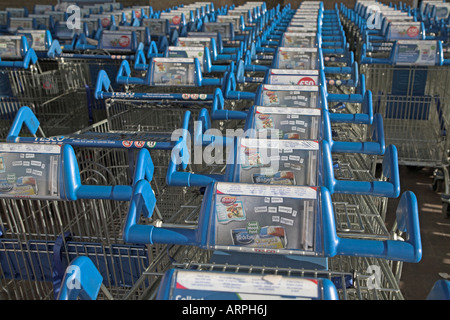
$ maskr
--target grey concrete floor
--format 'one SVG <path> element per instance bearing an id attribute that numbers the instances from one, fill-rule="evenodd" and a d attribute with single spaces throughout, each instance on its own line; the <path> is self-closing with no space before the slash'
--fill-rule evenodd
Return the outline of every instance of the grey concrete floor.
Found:
<path id="1" fill-rule="evenodd" d="M 426 299 L 435 282 L 444 278 L 439 274 L 448 274 L 450 279 L 450 218 L 447 218 L 442 211 L 442 205 L 440 193 L 433 191 L 432 185 L 433 179 L 433 169 L 429 168 L 415 169 L 411 169 L 410 167 L 400 166 L 399 170 L 400 174 L 401 190 L 402 193 L 408 190 L 414 192 L 417 198 L 419 211 L 419 217 L 423 254 L 421 261 L 415 264 L 411 263 L 404 263 L 400 285 L 401 290 L 406 300 L 422 300 Z M 395 217 L 395 208 L 397 207 L 398 199 L 389 199 L 388 214 L 386 220 L 390 226 Z"/>

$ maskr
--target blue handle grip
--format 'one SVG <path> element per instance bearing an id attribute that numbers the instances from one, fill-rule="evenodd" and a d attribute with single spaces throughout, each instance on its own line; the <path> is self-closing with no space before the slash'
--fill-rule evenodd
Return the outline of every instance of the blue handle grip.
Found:
<path id="1" fill-rule="evenodd" d="M 128 61 L 127 60 L 123 60 L 121 64 L 117 73 L 116 79 L 116 83 L 123 84 L 146 84 L 146 79 L 131 77 L 131 69 Z"/>
<path id="2" fill-rule="evenodd" d="M 322 210 L 324 225 L 323 229 L 325 253 L 329 256 L 340 255 L 378 258 L 390 260 L 416 263 L 420 261 L 422 256 L 422 250 L 418 214 L 417 200 L 413 192 L 407 191 L 402 196 L 399 204 L 397 208 L 397 222 L 400 230 L 407 233 L 407 241 L 395 240 L 378 240 L 347 238 L 338 237 L 332 210 Z M 322 188 L 322 208 L 328 208 L 332 207 L 331 198 L 326 188 Z"/>
<path id="3" fill-rule="evenodd" d="M 330 113 L 330 120 L 333 122 L 365 124 L 369 124 L 369 125 L 373 123 L 373 111 L 372 92 L 368 90 L 364 95 L 364 98 L 361 104 L 363 113 L 356 114 L 346 113 Z"/>
<path id="4" fill-rule="evenodd" d="M 139 50 L 136 52 L 134 64 L 134 69 L 143 71 L 148 69 L 149 65 L 146 62 L 145 54 L 144 54 L 143 50 Z"/>
<path id="5" fill-rule="evenodd" d="M 256 94 L 252 92 L 236 91 L 236 81 L 235 74 L 233 73 L 229 73 L 228 78 L 226 81 L 225 98 L 229 99 L 238 100 L 244 99 L 245 100 L 254 100 L 256 96 Z"/>
<path id="6" fill-rule="evenodd" d="M 103 185 L 82 185 L 78 163 L 76 159 L 75 153 L 71 145 L 65 144 L 63 147 L 63 180 L 65 196 L 66 200 L 91 199 L 99 199 L 123 201 L 129 201 L 132 194 L 132 187 L 127 185 L 115 185 L 111 186 Z M 151 181 L 153 176 L 153 164 L 147 149 L 142 149 L 138 157 L 138 161 L 136 164 L 136 168 L 135 179 L 145 178 L 147 182 Z"/>
<path id="7" fill-rule="evenodd" d="M 441 280 L 436 281 L 429 293 L 426 299 L 429 300 L 450 300 L 450 281 L 441 279 Z"/>
<path id="8" fill-rule="evenodd" d="M 11 142 L 16 142 L 17 137 L 18 138 L 23 125 L 24 123 L 32 135 L 34 135 L 39 127 L 40 123 L 30 108 L 26 106 L 22 106 L 18 111 L 15 117 L 12 125 L 9 131 L 7 136 L 6 141 Z"/>
<path id="9" fill-rule="evenodd" d="M 96 300 L 102 284 L 103 280 L 102 276 L 93 263 L 87 256 L 81 256 L 74 259 L 67 268 L 63 278 L 61 288 L 56 300 L 77 300 L 77 298 L 81 298 L 83 300 Z"/>
<path id="10" fill-rule="evenodd" d="M 324 126 L 326 139 L 331 143 L 333 152 L 352 153 L 362 153 L 367 154 L 380 155 L 384 154 L 385 150 L 385 142 L 382 116 L 380 114 L 376 114 L 373 122 L 371 127 L 372 133 L 372 141 L 362 142 L 355 142 L 333 141 L 332 136 L 330 131 L 331 129 L 330 125 L 326 123 Z M 324 118 L 325 122 L 329 121 L 325 115 L 324 113 Z"/>
<path id="11" fill-rule="evenodd" d="M 355 194 L 376 196 L 393 198 L 397 198 L 400 194 L 400 181 L 398 169 L 398 159 L 397 150 L 394 145 L 389 145 L 383 158 L 382 166 L 383 174 L 389 181 L 358 181 L 334 180 L 334 185 L 331 191 L 336 193 Z"/>
<path id="12" fill-rule="evenodd" d="M 15 68 L 28 69 L 31 63 L 32 65 L 36 64 L 38 60 L 36 53 L 33 49 L 34 48 L 29 48 L 26 52 L 24 57 L 22 61 L 2 61 L 0 58 L 0 67 L 9 68 Z"/>
<path id="13" fill-rule="evenodd" d="M 214 94 L 214 98 L 211 109 L 211 120 L 228 120 L 235 119 L 242 120 L 247 118 L 247 112 L 243 111 L 229 110 L 225 110 L 224 107 L 225 101 L 221 90 L 217 87 Z"/>
<path id="14" fill-rule="evenodd" d="M 105 70 L 100 70 L 97 78 L 94 95 L 96 99 L 103 99 L 103 92 L 108 92 L 110 88 L 111 83 L 109 78 Z"/>

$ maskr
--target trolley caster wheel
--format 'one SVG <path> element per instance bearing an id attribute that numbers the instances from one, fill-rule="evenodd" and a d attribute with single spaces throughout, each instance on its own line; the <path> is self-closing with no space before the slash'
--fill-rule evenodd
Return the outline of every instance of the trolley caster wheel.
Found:
<path id="1" fill-rule="evenodd" d="M 437 193 L 439 193 L 443 191 L 444 189 L 444 181 L 443 179 L 435 178 L 432 183 L 432 190 Z"/>
<path id="2" fill-rule="evenodd" d="M 440 170 L 436 169 L 433 176 L 432 186 L 432 190 L 437 193 L 443 192 L 445 188 L 444 183 L 444 179 L 443 172 Z"/>
<path id="3" fill-rule="evenodd" d="M 450 218 L 450 195 L 448 194 L 443 194 L 442 196 L 441 194 L 442 206 L 442 212 L 445 218 Z"/>
<path id="4" fill-rule="evenodd" d="M 442 211 L 444 216 L 444 218 L 450 218 L 450 208 L 449 203 L 445 203 L 447 202 L 443 203 Z"/>

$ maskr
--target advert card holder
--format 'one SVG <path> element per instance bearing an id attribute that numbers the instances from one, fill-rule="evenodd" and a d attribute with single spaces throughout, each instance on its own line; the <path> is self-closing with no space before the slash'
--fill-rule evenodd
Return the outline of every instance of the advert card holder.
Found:
<path id="1" fill-rule="evenodd" d="M 389 23 L 387 33 L 388 31 L 387 38 L 388 41 L 403 40 L 421 40 L 423 37 L 422 22 L 417 22 L 411 21 L 413 22 L 393 22 Z"/>
<path id="2" fill-rule="evenodd" d="M 276 57 L 274 63 L 274 67 L 281 69 L 319 69 L 318 52 L 316 48 L 305 48 L 283 47 L 279 47 L 276 53 Z"/>
<path id="3" fill-rule="evenodd" d="M 261 138 L 265 137 L 270 138 L 303 140 L 318 140 L 321 136 L 322 110 L 315 108 L 302 108 L 274 107 L 256 106 L 251 110 L 254 110 L 249 127 L 255 131 L 255 137 Z"/>
<path id="4" fill-rule="evenodd" d="M 134 51 L 137 47 L 137 42 L 136 35 L 133 31 L 129 30 L 115 31 L 111 31 L 103 30 L 99 43 L 99 48 L 106 50 L 113 51 L 120 51 L 129 52 Z"/>
<path id="5" fill-rule="evenodd" d="M 441 57 L 440 47 L 437 41 L 433 40 L 399 40 L 395 42 L 393 52 L 393 61 L 394 65 L 402 65 L 406 66 L 413 65 L 422 65 L 424 66 L 439 65 L 439 61 Z"/>
<path id="6" fill-rule="evenodd" d="M 96 19 L 100 24 L 102 28 L 108 28 L 112 25 L 113 21 L 113 19 L 115 20 L 114 16 L 109 14 L 92 14 L 88 17 L 91 19 Z"/>
<path id="7" fill-rule="evenodd" d="M 216 17 L 216 21 L 220 23 L 232 23 L 233 25 L 234 30 L 239 31 L 241 30 L 240 26 L 240 22 L 241 16 L 237 15 L 219 15 Z"/>
<path id="8" fill-rule="evenodd" d="M 61 171 L 61 145 L 55 145 L 23 144 L 9 143 L 0 143 L 0 198 L 20 198 L 46 200 L 56 200 L 61 199 L 62 186 Z"/>
<path id="9" fill-rule="evenodd" d="M 277 254 L 291 254 L 316 255 L 316 238 L 319 233 L 316 229 L 320 220 L 320 200 L 318 189 L 313 187 L 307 187 L 234 183 L 216 183 L 211 208 L 209 235 L 211 245 L 214 249 L 245 252 L 261 252 Z"/>
<path id="10" fill-rule="evenodd" d="M 169 58 L 153 58 L 150 67 L 150 84 L 153 86 L 196 86 L 197 84 L 195 77 L 196 70 L 194 58 L 181 58 L 177 59 Z"/>
<path id="11" fill-rule="evenodd" d="M 5 27 L 8 25 L 8 12 L 6 11 L 0 11 L 0 26 Z"/>
<path id="12" fill-rule="evenodd" d="M 160 18 L 163 19 L 167 19 L 169 23 L 169 27 L 172 28 L 178 28 L 181 26 L 186 24 L 186 19 L 184 13 L 180 13 L 176 11 L 172 11 L 174 12 L 164 12 L 160 14 Z"/>
<path id="13" fill-rule="evenodd" d="M 211 48 L 211 38 L 207 37 L 180 37 L 179 36 L 177 45 L 181 47 L 204 47 Z"/>
<path id="14" fill-rule="evenodd" d="M 199 60 L 202 72 L 203 72 L 204 50 L 205 50 L 203 46 L 190 46 L 186 47 L 180 46 L 169 46 L 168 49 L 168 57 L 171 58 L 196 58 Z"/>
<path id="15" fill-rule="evenodd" d="M 319 160 L 320 155 L 319 150 L 319 142 L 314 140 L 275 139 L 249 138 L 239 140 L 238 151 L 235 168 L 234 181 L 242 183 L 251 183 L 273 185 L 287 185 L 318 186 L 318 171 L 320 167 Z"/>
<path id="16" fill-rule="evenodd" d="M 9 20 L 9 30 L 11 31 L 15 31 L 20 28 L 25 30 L 30 29 L 36 29 L 37 25 L 36 24 L 36 20 L 32 18 L 12 18 L 12 16 Z"/>
<path id="17" fill-rule="evenodd" d="M 21 59 L 22 57 L 22 38 L 23 36 L 18 35 L 16 36 L 0 36 L 0 57 L 3 59 L 7 58 L 8 59 Z"/>
<path id="18" fill-rule="evenodd" d="M 23 36 L 25 36 L 28 42 L 28 45 L 36 51 L 47 51 L 48 49 L 46 30 L 18 30 L 17 34 Z"/>
<path id="19" fill-rule="evenodd" d="M 141 26 L 146 27 L 148 27 L 151 35 L 159 35 L 157 36 L 165 35 L 169 34 L 170 27 L 169 26 L 169 20 L 167 19 L 153 19 L 145 18 L 141 20 Z"/>
<path id="20" fill-rule="evenodd" d="M 274 69 L 270 69 L 265 79 L 267 84 L 282 85 L 294 85 L 315 86 L 320 84 L 320 79 L 319 70 L 301 70 Z"/>
<path id="21" fill-rule="evenodd" d="M 289 32 L 285 32 L 281 41 L 281 46 L 284 47 L 307 48 L 313 48 L 317 47 L 317 34 L 309 32 L 297 33 Z"/>
<path id="22" fill-rule="evenodd" d="M 259 93 L 256 98 L 256 104 L 263 106 L 277 106 L 292 107 L 315 108 L 320 108 L 320 93 L 317 86 L 299 86 L 277 85 L 269 85 L 263 84 L 260 88 Z"/>
<path id="23" fill-rule="evenodd" d="M 205 32 L 212 33 L 220 33 L 223 40 L 234 40 L 234 28 L 232 23 L 231 23 L 230 23 L 208 22 L 210 23 L 204 23 L 203 27 L 203 31 Z"/>
<path id="24" fill-rule="evenodd" d="M 159 300 L 243 300 L 266 299 L 297 299 L 297 298 L 313 300 L 324 299 L 322 300 L 336 299 L 337 295 L 336 288 L 330 280 L 326 279 L 314 279 L 267 274 L 267 275 L 230 272 L 226 272 L 171 269 L 164 276 L 156 298 Z M 262 315 L 265 309 L 261 309 Z"/>

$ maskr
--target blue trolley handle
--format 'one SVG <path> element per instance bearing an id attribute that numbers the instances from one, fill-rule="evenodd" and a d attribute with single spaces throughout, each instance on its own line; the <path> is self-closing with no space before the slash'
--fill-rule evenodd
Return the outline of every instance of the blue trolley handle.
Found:
<path id="1" fill-rule="evenodd" d="M 144 53 L 143 50 L 139 49 L 140 50 L 137 50 L 135 57 L 134 65 L 134 69 L 143 71 L 147 70 L 149 65 L 146 62 L 146 58 Z M 153 40 L 152 43 L 154 43 Z"/>
<path id="2" fill-rule="evenodd" d="M 327 256 L 343 255 L 350 256 L 360 256 L 385 259 L 390 260 L 416 263 L 420 261 L 422 256 L 422 249 L 419 224 L 417 200 L 414 194 L 410 191 L 406 191 L 402 195 L 396 211 L 396 218 L 398 230 L 407 234 L 407 240 L 377 240 L 365 239 L 341 238 L 337 235 L 335 223 L 333 216 L 333 210 L 322 210 L 324 225 L 324 241 L 326 248 Z M 331 208 L 332 205 L 330 196 L 325 187 L 321 190 L 322 196 L 322 208 Z"/>
<path id="3" fill-rule="evenodd" d="M 29 48 L 26 52 L 24 57 L 22 61 L 2 61 L 0 57 L 0 67 L 11 68 L 17 68 L 28 69 L 31 63 L 32 64 L 36 64 L 38 60 L 36 53 L 33 48 Z"/>
<path id="4" fill-rule="evenodd" d="M 208 113 L 207 109 L 202 109 L 199 114 L 198 121 L 195 122 L 194 135 L 194 146 L 223 146 L 225 147 L 234 141 L 234 138 L 224 137 L 221 135 L 217 136 L 213 134 L 209 134 L 208 132 L 211 128 L 211 118 Z"/>
<path id="5" fill-rule="evenodd" d="M 234 61 L 231 61 L 229 65 L 213 65 L 211 59 L 211 55 L 210 51 L 207 46 L 204 49 L 203 70 L 205 73 L 220 72 L 234 72 L 234 65 L 235 65 Z"/>
<path id="6" fill-rule="evenodd" d="M 17 112 L 13 122 L 7 136 L 6 141 L 11 142 L 18 142 L 20 139 L 19 135 L 24 124 L 25 124 L 31 134 L 35 135 L 39 127 L 40 123 L 30 108 L 26 106 L 22 106 Z"/>
<path id="7" fill-rule="evenodd" d="M 247 112 L 243 111 L 229 110 L 225 110 L 224 107 L 225 102 L 222 91 L 218 87 L 214 93 L 214 97 L 211 109 L 211 120 L 229 120 L 233 119 L 240 120 L 246 119 L 247 115 Z"/>
<path id="8" fill-rule="evenodd" d="M 407 234 L 407 240 L 380 240 L 345 238 L 341 238 L 337 235 L 331 196 L 326 187 L 320 188 L 322 203 L 322 227 L 324 250 L 324 256 L 331 257 L 338 255 L 369 257 L 416 263 L 421 260 L 422 252 L 418 215 L 417 200 L 414 194 L 408 191 L 403 194 L 396 212 L 398 230 Z M 123 234 L 125 242 L 143 244 L 151 244 L 158 243 L 203 246 L 207 240 L 200 229 L 183 228 L 182 226 L 169 228 L 152 225 L 138 225 L 141 214 L 147 217 L 151 216 L 153 212 L 155 199 L 151 188 L 147 182 L 141 180 L 136 185 L 131 199 L 126 223 Z"/>
<path id="9" fill-rule="evenodd" d="M 225 98 L 235 100 L 242 100 L 240 99 L 249 100 L 254 100 L 256 96 L 256 94 L 252 92 L 248 92 L 240 91 L 236 90 L 236 78 L 234 73 L 229 73 L 227 79 L 224 80 L 226 81 L 225 88 Z"/>
<path id="10" fill-rule="evenodd" d="M 102 285 L 103 278 L 91 259 L 85 256 L 79 256 L 72 261 L 66 269 L 62 280 L 61 287 L 57 296 L 57 300 L 76 300 L 80 298 L 83 300 L 96 300 Z"/>
<path id="11" fill-rule="evenodd" d="M 105 70 L 100 70 L 98 74 L 98 75 L 95 88 L 94 97 L 97 99 L 104 99 L 104 92 L 109 93 L 110 93 L 111 83 L 111 82 Z"/>
<path id="12" fill-rule="evenodd" d="M 131 69 L 128 61 L 127 60 L 123 60 L 121 64 L 117 73 L 116 79 L 116 83 L 123 84 L 128 85 L 126 84 L 131 84 L 142 85 L 147 83 L 147 78 L 148 77 L 144 78 L 131 77 Z"/>
<path id="13" fill-rule="evenodd" d="M 441 280 L 436 281 L 429 293 L 426 299 L 427 300 L 450 300 L 450 281 L 448 280 L 441 279 Z"/>
<path id="14" fill-rule="evenodd" d="M 68 200 L 74 201 L 80 199 L 99 199 L 123 201 L 129 201 L 132 194 L 132 186 L 124 185 L 114 185 L 110 186 L 106 185 L 82 185 L 81 180 L 80 173 L 74 150 L 71 145 L 65 144 L 63 147 L 63 181 L 65 194 L 63 197 Z M 138 156 L 134 179 L 134 183 L 139 180 L 151 181 L 153 176 L 154 168 L 148 149 L 141 149 Z"/>
<path id="15" fill-rule="evenodd" d="M 158 57 L 162 56 L 158 51 L 157 45 L 155 41 L 151 41 L 146 55 L 145 56 L 143 48 L 140 48 L 136 51 L 134 65 L 134 69 L 144 71 L 148 69 L 149 65 L 146 61 L 152 57 Z"/>
<path id="16" fill-rule="evenodd" d="M 376 114 L 373 122 L 371 126 L 372 141 L 358 142 L 334 141 L 332 137 L 330 118 L 327 111 L 325 109 L 323 112 L 324 128 L 324 139 L 330 143 L 333 152 L 350 153 L 359 153 L 377 155 L 383 155 L 385 151 L 385 141 L 383 123 L 383 119 L 381 114 Z"/>
<path id="17" fill-rule="evenodd" d="M 398 155 L 396 147 L 393 144 L 388 146 L 384 155 L 382 164 L 383 176 L 388 181 L 381 181 L 377 180 L 373 181 L 359 181 L 337 180 L 334 176 L 333 165 L 331 151 L 327 143 L 324 143 L 323 153 L 324 173 L 324 185 L 329 189 L 330 193 L 367 195 L 393 198 L 397 198 L 400 194 L 400 179 L 398 169 Z"/>
<path id="18" fill-rule="evenodd" d="M 353 114 L 351 113 L 330 113 L 330 118 L 332 122 L 348 123 L 367 124 L 373 124 L 373 109 L 372 92 L 368 89 L 364 94 L 363 100 L 361 104 L 362 109 L 362 113 Z"/>
<path id="19" fill-rule="evenodd" d="M 172 150 L 167 170 L 166 177 L 166 183 L 171 186 L 197 186 L 204 187 L 209 183 L 218 179 L 220 179 L 220 175 L 208 175 L 210 176 L 196 174 L 189 172 L 179 171 L 182 170 L 186 170 L 188 164 L 190 160 L 190 154 L 188 146 L 187 136 L 183 134 L 177 142 Z M 190 111 L 187 111 L 186 114 L 190 115 Z M 183 131 L 187 134 L 187 130 Z M 194 132 L 194 140 L 196 134 Z M 195 129 L 197 132 L 198 128 Z"/>

